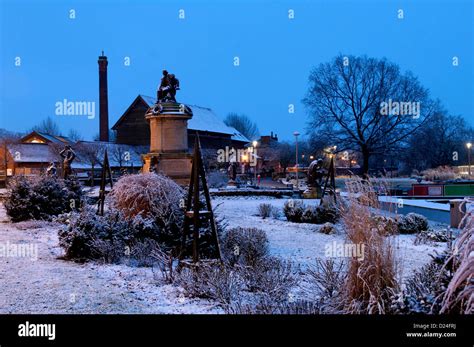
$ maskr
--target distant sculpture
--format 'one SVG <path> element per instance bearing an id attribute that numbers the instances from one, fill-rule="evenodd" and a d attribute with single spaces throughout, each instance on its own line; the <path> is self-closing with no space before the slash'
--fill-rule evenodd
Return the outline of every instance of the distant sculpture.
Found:
<path id="1" fill-rule="evenodd" d="M 229 179 L 230 181 L 234 182 L 237 176 L 237 168 L 235 164 L 236 163 L 230 163 L 227 170 Z"/>
<path id="2" fill-rule="evenodd" d="M 65 179 L 69 177 L 72 173 L 72 163 L 76 157 L 75 153 L 72 149 L 70 145 L 66 145 L 64 149 L 60 152 L 60 154 L 63 159 L 63 178 Z"/>
<path id="3" fill-rule="evenodd" d="M 163 77 L 161 78 L 161 82 L 157 92 L 157 103 L 166 102 L 176 102 L 176 91 L 180 89 L 179 85 L 179 81 L 174 74 L 169 74 L 167 70 L 163 70 Z"/>
<path id="4" fill-rule="evenodd" d="M 46 171 L 46 174 L 49 176 L 56 177 L 57 173 L 57 171 L 56 164 L 53 162 L 51 162 Z"/>
<path id="5" fill-rule="evenodd" d="M 323 178 L 326 175 L 327 171 L 323 166 L 324 162 L 323 159 L 320 158 L 311 162 L 308 169 L 307 184 L 310 187 L 321 187 Z"/>

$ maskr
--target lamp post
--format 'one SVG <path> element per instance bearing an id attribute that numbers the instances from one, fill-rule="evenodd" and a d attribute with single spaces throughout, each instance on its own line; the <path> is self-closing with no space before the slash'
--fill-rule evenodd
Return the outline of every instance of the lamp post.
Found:
<path id="1" fill-rule="evenodd" d="M 254 180 L 256 186 L 257 184 L 257 176 L 258 160 L 256 154 L 256 148 L 258 144 L 258 141 L 255 140 L 252 142 L 253 146 L 253 154 L 256 161 L 256 164 L 254 168 Z"/>
<path id="2" fill-rule="evenodd" d="M 296 154 L 295 158 L 296 178 L 296 186 L 298 193 L 299 191 L 299 185 L 298 168 L 298 136 L 301 134 L 297 131 L 296 130 L 293 134 L 295 137 L 295 144 Z"/>
<path id="3" fill-rule="evenodd" d="M 472 143 L 470 142 L 469 141 L 466 145 L 466 146 L 468 150 L 468 174 L 470 178 L 471 175 L 471 151 Z"/>

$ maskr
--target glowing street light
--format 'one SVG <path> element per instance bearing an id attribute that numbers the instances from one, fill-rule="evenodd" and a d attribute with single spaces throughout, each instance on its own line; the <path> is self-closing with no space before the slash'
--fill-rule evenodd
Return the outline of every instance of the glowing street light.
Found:
<path id="1" fill-rule="evenodd" d="M 254 149 L 253 152 L 254 157 L 255 155 L 255 160 L 256 166 L 254 168 L 254 181 L 256 185 L 257 183 L 257 176 L 258 160 L 256 156 L 256 148 L 258 144 L 258 141 L 254 140 L 252 143 Z"/>
<path id="2" fill-rule="evenodd" d="M 299 193 L 299 186 L 298 169 L 298 136 L 301 134 L 297 131 L 296 131 L 292 134 L 295 136 L 295 140 L 296 158 L 295 166 L 296 170 L 296 184 L 297 190 Z"/>
<path id="3" fill-rule="evenodd" d="M 466 143 L 466 146 L 468 150 L 468 173 L 470 177 L 471 175 L 471 150 L 472 144 L 473 143 L 470 142 Z"/>

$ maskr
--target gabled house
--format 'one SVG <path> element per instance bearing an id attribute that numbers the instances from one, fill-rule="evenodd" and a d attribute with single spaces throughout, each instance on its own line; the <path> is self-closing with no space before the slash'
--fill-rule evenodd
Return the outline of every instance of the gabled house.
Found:
<path id="1" fill-rule="evenodd" d="M 242 148 L 250 141 L 234 128 L 228 126 L 209 108 L 193 105 L 187 105 L 193 112 L 193 116 L 188 122 L 188 143 L 190 147 L 193 147 L 195 135 L 198 131 L 202 149 L 218 149 L 227 147 Z M 122 144 L 150 146 L 150 134 L 149 125 L 145 118 L 145 114 L 148 108 L 152 106 L 155 102 L 155 98 L 139 94 L 112 128 L 116 133 L 116 142 Z"/>

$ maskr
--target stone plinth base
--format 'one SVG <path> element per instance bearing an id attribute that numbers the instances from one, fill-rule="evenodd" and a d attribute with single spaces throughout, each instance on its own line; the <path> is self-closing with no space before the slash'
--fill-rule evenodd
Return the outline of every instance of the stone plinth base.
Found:
<path id="1" fill-rule="evenodd" d="M 142 156 L 144 163 L 143 168 L 143 172 L 153 172 L 160 173 L 169 177 L 177 183 L 181 185 L 185 185 L 189 184 L 192 167 L 192 155 L 187 153 L 149 153 Z M 155 167 L 151 170 L 152 165 Z"/>
<path id="2" fill-rule="evenodd" d="M 322 189 L 319 187 L 309 187 L 302 193 L 303 198 L 310 199 L 316 199 L 321 198 L 322 194 Z"/>

